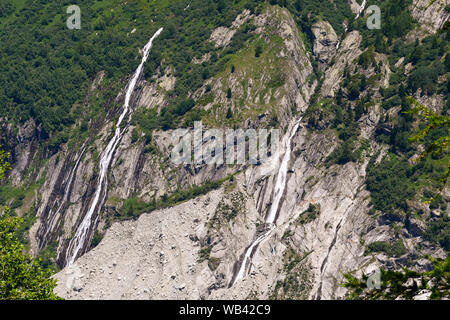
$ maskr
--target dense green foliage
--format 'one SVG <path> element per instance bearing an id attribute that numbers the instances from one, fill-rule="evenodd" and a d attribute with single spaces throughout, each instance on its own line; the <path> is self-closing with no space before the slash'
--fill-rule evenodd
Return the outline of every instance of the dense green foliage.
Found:
<path id="1" fill-rule="evenodd" d="M 320 98 L 318 94 L 313 95 L 310 106 L 305 115 L 309 128 L 316 130 L 332 128 L 339 138 L 339 143 L 326 159 L 326 167 L 336 164 L 344 165 L 350 162 L 362 161 L 370 155 L 370 160 L 366 170 L 367 176 L 366 186 L 371 195 L 370 214 L 395 228 L 407 222 L 410 216 L 423 221 L 427 227 L 424 237 L 448 251 L 448 232 L 450 224 L 446 214 L 447 205 L 441 193 L 448 181 L 449 171 L 449 108 L 450 36 L 448 27 L 415 42 L 405 36 L 418 25 L 410 15 L 411 0 L 394 0 L 372 1 L 368 0 L 367 7 L 373 4 L 381 6 L 382 18 L 381 30 L 368 30 L 364 15 L 354 21 L 350 21 L 348 31 L 357 30 L 362 34 L 361 55 L 353 61 L 349 61 L 343 71 L 342 85 L 333 97 Z M 367 115 L 379 111 L 374 108 L 379 101 L 382 107 L 382 115 L 377 125 L 375 136 L 378 143 L 388 147 L 386 155 L 381 157 L 361 135 L 361 120 L 367 123 Z M 367 247 L 367 252 L 384 252 L 393 257 L 398 257 L 407 251 L 400 241 L 375 242 Z M 437 95 L 444 98 L 444 106 L 438 114 L 419 104 L 412 96 Z M 387 57 L 390 70 L 389 85 L 386 89 L 380 82 L 383 74 L 384 57 Z M 432 214 L 425 215 L 418 208 L 419 201 L 428 206 Z M 318 72 L 319 82 L 319 93 L 322 76 Z M 412 67 L 407 70 L 408 63 Z"/>
<path id="2" fill-rule="evenodd" d="M 299 224 L 306 224 L 316 219 L 320 214 L 320 204 L 313 204 L 311 203 L 308 208 L 308 209 L 303 212 L 297 220 L 296 222 Z"/>
<path id="3" fill-rule="evenodd" d="M 14 12 L 15 8 L 14 3 L 11 1 L 5 0 L 0 3 L 0 18 L 5 17 Z"/>
<path id="4" fill-rule="evenodd" d="M 402 241 L 400 240 L 396 240 L 398 241 L 390 242 L 380 241 L 374 242 L 367 246 L 366 253 L 378 252 L 382 252 L 386 253 L 389 257 L 399 257 L 406 253 L 407 253 L 407 251 Z"/>
<path id="5" fill-rule="evenodd" d="M 399 107 L 400 111 L 383 116 L 378 125 L 377 141 L 389 145 L 389 152 L 380 163 L 374 163 L 379 154 L 374 155 L 367 168 L 367 188 L 371 193 L 372 213 L 387 214 L 398 222 L 413 215 L 427 224 L 423 237 L 448 251 L 450 238 L 450 222 L 446 212 L 447 205 L 440 193 L 448 181 L 449 163 L 448 143 L 449 135 L 448 107 L 449 85 L 448 75 L 450 68 L 449 42 L 450 38 L 448 28 L 426 38 L 421 41 L 410 42 L 403 37 L 414 27 L 414 23 L 407 9 L 412 1 L 383 1 L 381 4 L 383 16 L 382 30 L 378 31 L 365 29 L 365 21 L 360 21 L 355 26 L 363 35 L 362 50 L 368 49 L 358 58 L 358 64 L 366 69 L 372 67 L 379 73 L 372 54 L 381 53 L 387 54 L 392 72 L 388 89 L 380 88 L 382 107 L 386 110 Z M 405 269 L 401 272 L 382 270 L 382 287 L 378 290 L 368 290 L 366 274 L 360 280 L 347 273 L 347 283 L 343 285 L 349 289 L 349 299 L 411 299 L 423 289 L 428 289 L 432 291 L 431 299 L 448 298 L 449 288 L 450 259 L 443 261 L 435 261 L 433 271 L 420 273 Z M 366 249 L 366 253 L 384 252 L 391 257 L 397 258 L 408 252 L 400 239 L 387 242 L 380 241 L 369 244 Z M 441 94 L 444 98 L 444 107 L 441 114 L 437 114 L 410 97 L 419 94 L 426 95 Z M 411 203 L 420 200 L 429 205 L 430 210 L 437 210 L 441 213 L 436 217 L 424 217 L 422 209 L 418 211 Z M 413 67 L 411 72 L 405 72 L 405 66 L 409 62 Z M 401 57 L 405 58 L 403 64 L 395 66 Z M 413 155 L 420 156 L 416 161 L 410 161 Z M 347 75 L 349 88 L 353 79 Z M 353 93 L 348 90 L 350 101 Z M 341 114 L 336 115 L 341 119 L 345 116 Z M 369 6 L 375 1 L 368 1 Z"/>
<path id="6" fill-rule="evenodd" d="M 10 169 L 10 166 L 8 162 L 6 161 L 9 155 L 8 153 L 7 153 L 2 149 L 0 144 L 0 179 L 1 181 L 4 177 L 5 172 L 9 169 Z"/>
<path id="7" fill-rule="evenodd" d="M 433 261 L 434 267 L 432 271 L 422 273 L 413 271 L 409 269 L 405 268 L 401 271 L 385 270 L 381 268 L 381 285 L 379 289 L 369 289 L 367 286 L 368 275 L 364 275 L 360 280 L 350 274 L 345 274 L 347 282 L 342 285 L 348 289 L 347 297 L 351 299 L 376 300 L 393 300 L 398 298 L 405 299 L 411 299 L 425 289 L 431 291 L 430 299 L 435 299 L 450 298 L 450 258 L 443 260 L 435 260 L 431 258 Z"/>
<path id="8" fill-rule="evenodd" d="M 449 159 L 450 137 L 450 117 L 445 114 L 439 115 L 427 108 L 411 97 L 408 98 L 415 107 L 409 112 L 413 114 L 419 114 L 427 121 L 427 125 L 414 136 L 409 139 L 414 142 L 421 141 L 425 141 L 425 151 L 420 155 L 423 160 L 427 155 L 431 155 L 435 158 L 443 157 L 448 160 Z M 444 187 L 447 182 L 450 173 L 450 165 L 448 165 L 446 172 L 443 176 L 442 181 Z"/>
<path id="9" fill-rule="evenodd" d="M 182 126 L 181 118 L 193 108 L 194 104 L 188 97 L 203 84 L 206 80 L 222 70 L 232 54 L 239 50 L 250 37 L 250 32 L 254 27 L 247 23 L 242 26 L 234 36 L 230 46 L 224 51 L 220 48 L 215 48 L 214 44 L 208 40 L 213 29 L 220 26 L 230 26 L 234 19 L 245 7 L 253 11 L 258 7 L 258 1 L 210 1 L 189 1 L 171 2 L 167 9 L 169 21 L 164 22 L 165 30 L 150 54 L 149 61 L 144 68 L 148 79 L 160 68 L 161 72 L 172 70 L 173 74 L 177 79 L 174 89 L 168 94 L 172 103 L 168 107 L 164 107 L 158 115 L 159 119 L 156 122 L 160 128 L 165 130 Z M 211 59 L 199 64 L 192 63 L 192 58 L 201 59 L 205 53 L 211 53 Z"/>
<path id="10" fill-rule="evenodd" d="M 81 108 L 89 81 L 100 71 L 106 71 L 106 88 L 114 95 L 117 90 L 117 82 L 130 75 L 139 62 L 138 49 L 143 47 L 153 33 L 161 26 L 166 29 L 155 44 L 145 68 L 145 76 L 150 79 L 163 60 L 162 73 L 169 65 L 177 78 L 176 87 L 170 95 L 174 103 L 162 117 L 166 127 L 173 125 L 174 118 L 187 112 L 189 108 L 180 107 L 191 93 L 205 80 L 221 69 L 226 61 L 226 57 L 219 58 L 214 52 L 214 44 L 207 41 L 213 28 L 223 25 L 228 26 L 245 7 L 253 10 L 257 5 L 257 1 L 187 1 L 155 1 L 139 0 L 124 2 L 116 0 L 99 1 L 91 0 L 81 0 L 76 3 L 81 9 L 81 30 L 69 30 L 66 26 L 67 15 L 65 10 L 72 2 L 64 0 L 51 1 L 25 0 L 14 6 L 8 1 L 0 7 L 0 42 L 0 62 L 4 67 L 0 76 L 0 116 L 6 116 L 15 123 L 33 118 L 42 126 L 44 138 L 56 134 L 55 144 L 66 142 L 68 138 L 66 128 L 78 123 L 85 131 L 89 113 L 84 112 Z M 247 25 L 234 38 L 230 53 L 240 48 L 249 30 Z M 197 65 L 191 63 L 192 58 L 201 56 L 210 51 L 214 53 L 210 62 Z M 89 102 L 91 108 L 108 106 L 107 99 Z M 138 31 L 130 33 L 134 27 Z"/>
<path id="11" fill-rule="evenodd" d="M 52 292 L 56 285 L 56 280 L 50 278 L 52 272 L 48 269 L 43 269 L 38 260 L 34 262 L 29 255 L 23 255 L 24 246 L 17 238 L 15 233 L 17 229 L 22 222 L 20 218 L 10 216 L 9 209 L 5 209 L 0 220 L 0 299 L 14 300 L 18 299 L 23 300 L 53 300 L 59 298 Z"/>
<path id="12" fill-rule="evenodd" d="M 23 254 L 25 247 L 19 240 L 16 233 L 23 222 L 21 218 L 10 216 L 10 208 L 4 207 L 0 213 L 0 299 L 13 300 L 19 299 L 22 300 L 49 300 L 60 299 L 52 292 L 56 285 L 56 280 L 50 278 L 52 272 L 48 269 L 43 269 L 39 259 L 34 261 L 30 256 Z M 0 172 L 4 172 L 9 167 L 4 158 L 0 157 Z"/>
<path id="13" fill-rule="evenodd" d="M 366 19 L 364 18 L 359 19 L 353 27 L 361 32 L 364 37 L 363 47 L 366 48 L 371 44 L 375 45 L 377 49 L 386 49 L 385 37 L 390 45 L 395 38 L 400 38 L 406 35 L 408 31 L 412 30 L 414 26 L 414 21 L 410 13 L 409 8 L 413 1 L 414 0 L 367 0 L 366 8 L 372 5 L 376 5 L 380 7 L 381 11 L 381 30 L 378 32 L 375 30 L 368 29 L 366 25 Z"/>
<path id="14" fill-rule="evenodd" d="M 327 159 L 327 162 L 329 162 L 342 165 L 347 163 L 350 162 L 355 161 L 359 158 L 358 157 L 357 153 L 353 150 L 352 142 L 349 140 L 347 140 L 342 142 L 330 155 Z"/>
<path id="15" fill-rule="evenodd" d="M 91 242 L 90 248 L 94 248 L 100 243 L 104 236 L 104 235 L 97 230 L 96 230 L 94 234 L 93 238 Z"/>
<path id="16" fill-rule="evenodd" d="M 2 26 L 0 30 L 0 62 L 4 67 L 0 76 L 0 115 L 9 117 L 12 122 L 24 121 L 32 118 L 42 125 L 45 137 L 54 131 L 61 131 L 65 127 L 73 124 L 78 116 L 77 111 L 72 112 L 73 103 L 81 102 L 89 81 L 99 70 L 106 70 L 108 77 L 117 79 L 131 73 L 137 62 L 136 46 L 140 47 L 141 38 L 125 36 L 130 31 L 129 27 L 121 24 L 123 20 L 131 18 L 130 6 L 125 6 L 120 14 L 102 14 L 103 10 L 95 1 L 81 1 L 77 3 L 82 9 L 82 30 L 69 30 L 66 25 L 67 15 L 65 11 L 71 1 L 50 1 L 27 0 L 22 2 L 12 14 L 4 19 L 0 19 Z M 98 27 L 104 19 L 108 20 L 109 30 L 103 30 Z"/>
<path id="17" fill-rule="evenodd" d="M 450 252 L 450 217 L 444 216 L 438 219 L 431 222 L 428 227 L 424 235 L 425 239 L 429 240 L 439 245 L 446 250 Z"/>
<path id="18" fill-rule="evenodd" d="M 411 214 L 416 211 L 408 205 L 408 200 L 418 200 L 418 195 L 422 192 L 431 210 L 439 209 L 445 215 L 447 205 L 440 194 L 447 183 L 450 170 L 448 149 L 450 136 L 449 131 L 450 124 L 447 112 L 448 108 L 444 106 L 442 114 L 437 114 L 407 95 L 408 89 L 412 95 L 419 89 L 411 85 L 416 78 L 425 79 L 426 87 L 421 87 L 423 94 L 434 94 L 437 90 L 443 93 L 447 93 L 447 88 L 439 87 L 437 79 L 431 80 L 424 75 L 414 73 L 423 69 L 435 73 L 434 66 L 440 65 L 444 48 L 448 48 L 448 40 L 444 34 L 439 34 L 425 39 L 422 45 L 414 44 L 407 58 L 416 64 L 416 68 L 408 78 L 397 79 L 395 75 L 391 78 L 392 85 L 387 89 L 381 91 L 384 99 L 382 106 L 387 109 L 400 105 L 401 109 L 396 117 L 390 119 L 386 116 L 379 124 L 378 140 L 391 146 L 391 154 L 375 166 L 372 161 L 368 168 L 367 189 L 371 191 L 373 208 L 384 213 L 399 211 L 407 214 Z M 449 250 L 449 228 L 450 224 L 447 218 L 429 219 L 426 238 L 442 246 L 445 250 Z M 413 162 L 408 161 L 413 154 L 420 154 L 419 159 Z M 425 147 L 423 152 L 418 149 L 419 144 Z M 417 126 L 417 114 L 420 121 Z M 448 106 L 448 95 L 446 102 Z M 427 53 L 417 53 L 418 51 Z"/>
<path id="19" fill-rule="evenodd" d="M 372 199 L 372 203 L 375 209 L 385 212 L 389 212 L 398 208 L 407 211 L 408 206 L 406 200 L 411 199 L 415 194 L 415 184 L 420 174 L 419 166 L 412 166 L 405 160 L 398 160 L 394 155 L 385 159 L 379 165 L 369 165 L 368 169 L 367 188 L 371 193 Z"/>
<path id="20" fill-rule="evenodd" d="M 294 16 L 296 20 L 302 29 L 310 38 L 312 40 L 312 33 L 310 29 L 311 25 L 320 20 L 326 20 L 331 24 L 338 34 L 342 34 L 343 30 L 342 24 L 344 20 L 353 20 L 354 16 L 346 0 L 326 0 L 322 1 L 312 0 L 269 0 L 270 4 L 277 4 L 288 9 Z"/>
<path id="21" fill-rule="evenodd" d="M 138 50 L 156 29 L 162 26 L 165 30 L 154 46 L 145 68 L 145 77 L 150 78 L 161 66 L 161 72 L 165 72 L 169 66 L 177 79 L 175 90 L 170 93 L 173 103 L 161 116 L 164 128 L 173 127 L 178 116 L 190 110 L 183 109 L 176 112 L 178 106 L 207 79 L 222 69 L 231 54 L 239 50 L 249 37 L 253 26 L 246 24 L 237 32 L 224 55 L 208 39 L 212 30 L 219 26 L 229 26 L 244 7 L 257 12 L 265 1 L 248 0 L 220 1 L 216 0 L 196 1 L 153 1 L 139 0 L 124 2 L 113 0 L 102 1 L 88 0 L 77 1 L 77 5 L 81 8 L 81 30 L 69 30 L 66 26 L 67 15 L 65 11 L 71 1 L 59 0 L 50 2 L 39 0 L 25 0 L 17 3 L 7 0 L 0 6 L 1 41 L 0 62 L 5 68 L 0 77 L 0 116 L 8 116 L 10 121 L 21 122 L 32 118 L 43 125 L 43 138 L 60 131 L 60 137 L 54 142 L 58 144 L 67 141 L 67 133 L 63 134 L 64 129 L 77 123 L 84 124 L 78 120 L 84 114 L 77 104 L 82 104 L 88 83 L 99 71 L 104 70 L 110 84 L 131 74 L 139 61 Z M 352 14 L 346 1 L 289 1 L 270 1 L 285 7 L 292 11 L 303 30 L 311 36 L 310 25 L 319 19 L 328 19 L 337 30 L 342 31 L 342 20 L 350 18 Z M 200 64 L 192 64 L 192 58 L 201 58 L 206 52 L 213 53 L 210 60 Z M 256 55 L 260 54 L 261 48 L 257 48 Z M 133 27 L 138 31 L 131 34 Z"/>
<path id="22" fill-rule="evenodd" d="M 427 37 L 420 41 L 410 42 L 402 37 L 415 26 L 408 10 L 411 0 L 406 1 L 382 1 L 381 7 L 383 15 L 382 31 L 366 30 L 365 21 L 360 21 L 356 27 L 363 35 L 362 49 L 369 48 L 359 59 L 360 64 L 369 65 L 371 60 L 369 56 L 370 48 L 374 48 L 376 52 L 387 54 L 391 65 L 390 86 L 386 89 L 380 88 L 383 108 L 387 110 L 401 106 L 400 112 L 396 115 L 383 117 L 378 125 L 377 136 L 378 141 L 389 145 L 391 154 L 379 164 L 368 166 L 368 185 L 375 209 L 387 212 L 391 210 L 400 209 L 406 212 L 408 208 L 406 200 L 414 197 L 431 180 L 432 187 L 438 187 L 437 181 L 442 180 L 444 185 L 448 177 L 448 141 L 449 137 L 447 112 L 450 101 L 448 99 L 448 83 L 450 39 L 448 28 Z M 428 95 L 443 94 L 445 104 L 441 115 L 435 114 L 409 97 L 419 93 Z M 412 163 L 407 161 L 412 155 L 417 154 L 419 145 L 424 145 L 426 150 L 422 155 L 420 162 Z M 405 66 L 409 62 L 414 67 L 409 74 L 405 72 Z M 402 56 L 405 62 L 398 67 L 394 65 Z M 415 115 L 421 115 L 422 121 L 418 124 Z M 376 2 L 368 1 L 368 5 Z M 442 80 L 444 74 L 448 75 Z"/>

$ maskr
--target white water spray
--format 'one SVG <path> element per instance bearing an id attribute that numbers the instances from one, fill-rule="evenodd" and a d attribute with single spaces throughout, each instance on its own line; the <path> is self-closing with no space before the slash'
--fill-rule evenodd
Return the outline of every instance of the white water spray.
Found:
<path id="1" fill-rule="evenodd" d="M 273 224 L 275 221 L 276 215 L 279 205 L 281 199 L 285 189 L 286 185 L 287 174 L 291 153 L 291 141 L 297 130 L 299 126 L 299 121 L 294 126 L 289 136 L 285 142 L 285 153 L 278 173 L 274 190 L 274 200 L 271 207 L 269 214 L 266 219 L 266 224 Z"/>
<path id="2" fill-rule="evenodd" d="M 292 129 L 289 136 L 285 136 L 284 143 L 284 148 L 285 152 L 277 175 L 274 190 L 274 198 L 269 213 L 266 218 L 265 222 L 268 226 L 268 229 L 254 241 L 246 251 L 238 273 L 231 285 L 235 282 L 245 277 L 248 273 L 251 267 L 252 261 L 252 253 L 254 249 L 271 236 L 274 229 L 275 231 L 277 214 L 280 204 L 280 202 L 286 187 L 288 167 L 291 154 L 291 141 L 298 129 L 301 119 L 299 119 Z"/>
<path id="3" fill-rule="evenodd" d="M 99 176 L 96 189 L 95 194 L 88 211 L 77 230 L 75 235 L 70 242 L 66 254 L 66 265 L 72 265 L 85 244 L 87 238 L 89 234 L 89 230 L 92 224 L 92 217 L 94 213 L 102 204 L 106 196 L 107 180 L 107 171 L 113 158 L 114 153 L 118 144 L 122 137 L 124 130 L 121 130 L 120 126 L 124 118 L 128 114 L 130 100 L 139 76 L 148 57 L 149 52 L 152 47 L 154 39 L 160 35 L 164 28 L 160 28 L 153 36 L 146 45 L 143 50 L 143 55 L 142 60 L 129 83 L 122 112 L 116 124 L 115 134 L 100 157 L 99 166 Z"/>
<path id="4" fill-rule="evenodd" d="M 364 0 L 359 10 L 359 12 L 356 17 L 355 19 L 358 19 L 361 15 L 365 8 L 366 4 L 366 0 Z"/>

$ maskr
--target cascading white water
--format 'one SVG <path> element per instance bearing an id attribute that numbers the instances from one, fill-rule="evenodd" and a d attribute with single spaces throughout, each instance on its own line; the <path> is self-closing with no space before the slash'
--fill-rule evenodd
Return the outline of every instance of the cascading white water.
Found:
<path id="1" fill-rule="evenodd" d="M 246 251 L 238 272 L 231 285 L 237 281 L 245 277 L 250 269 L 251 265 L 252 253 L 255 247 L 259 246 L 264 241 L 270 237 L 276 226 L 276 218 L 280 203 L 282 197 L 286 187 L 288 166 L 289 164 L 291 153 L 291 141 L 298 129 L 301 119 L 299 119 L 293 127 L 289 135 L 284 137 L 284 149 L 285 151 L 282 162 L 279 168 L 274 188 L 274 198 L 269 213 L 266 218 L 265 222 L 268 227 L 268 229 L 254 241 Z M 279 161 L 279 156 L 276 160 Z"/>
<path id="2" fill-rule="evenodd" d="M 291 141 L 296 132 L 298 128 L 300 123 L 298 121 L 294 126 L 288 138 L 284 143 L 285 149 L 285 153 L 278 173 L 274 190 L 274 200 L 271 207 L 269 214 L 266 219 L 266 224 L 273 224 L 275 221 L 276 215 L 279 205 L 280 201 L 285 189 L 288 167 L 290 159 L 291 151 Z"/>
<path id="3" fill-rule="evenodd" d="M 366 2 L 368 1 L 364 0 L 355 19 L 358 19 L 361 15 L 365 8 L 366 4 Z"/>
<path id="4" fill-rule="evenodd" d="M 164 28 L 160 28 L 153 36 L 146 45 L 143 50 L 143 55 L 142 60 L 129 83 L 128 88 L 126 92 L 123 110 L 116 124 L 115 134 L 100 157 L 99 166 L 99 176 L 94 197 L 91 203 L 88 211 L 77 230 L 75 235 L 70 242 L 66 254 L 66 265 L 71 265 L 75 260 L 82 249 L 88 236 L 92 221 L 92 217 L 98 206 L 102 204 L 106 196 L 107 180 L 107 171 L 113 158 L 114 153 L 118 144 L 122 137 L 124 130 L 121 130 L 120 126 L 124 118 L 128 114 L 130 100 L 139 76 L 148 57 L 149 52 L 152 47 L 154 39 L 160 35 Z"/>
<path id="5" fill-rule="evenodd" d="M 239 280 L 243 279 L 248 273 L 250 269 L 251 265 L 251 259 L 252 253 L 255 247 L 259 246 L 259 244 L 268 238 L 271 234 L 274 229 L 274 225 L 270 225 L 270 228 L 267 230 L 254 241 L 250 247 L 246 250 L 243 261 L 241 263 L 239 271 L 236 276 L 233 283 L 237 282 Z"/>

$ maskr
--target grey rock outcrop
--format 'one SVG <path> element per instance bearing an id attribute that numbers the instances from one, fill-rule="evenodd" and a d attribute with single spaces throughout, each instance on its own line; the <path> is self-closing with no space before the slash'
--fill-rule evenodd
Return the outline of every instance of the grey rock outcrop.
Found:
<path id="1" fill-rule="evenodd" d="M 334 97 L 340 85 L 343 76 L 344 70 L 348 66 L 353 63 L 362 52 L 359 47 L 362 39 L 358 31 L 351 31 L 345 38 L 340 45 L 335 57 L 335 62 L 333 66 L 325 71 L 325 75 L 324 80 L 321 91 L 323 96 L 329 96 Z"/>
<path id="2" fill-rule="evenodd" d="M 331 24 L 325 21 L 319 21 L 313 25 L 311 29 L 313 33 L 315 38 L 314 43 L 314 54 L 320 63 L 321 65 L 321 69 L 324 70 L 335 54 L 339 43 L 339 40 Z"/>
<path id="3" fill-rule="evenodd" d="M 244 10 L 229 28 L 222 27 L 213 31 L 210 38 L 219 52 L 229 45 L 238 29 L 247 21 L 253 24 L 252 36 L 265 44 L 264 58 L 257 59 L 254 52 L 243 52 L 244 59 L 252 59 L 252 64 L 237 61 L 235 70 L 207 80 L 192 96 L 208 114 L 206 128 L 225 127 L 227 109 L 238 115 L 241 128 L 259 128 L 276 125 L 285 136 L 299 122 L 299 128 L 292 138 L 286 185 L 279 208 L 277 222 L 270 237 L 259 245 L 253 257 L 249 275 L 229 287 L 246 250 L 267 227 L 264 222 L 272 203 L 282 149 L 268 162 L 254 166 L 196 165 L 177 166 L 169 160 L 174 131 L 153 131 L 150 147 L 142 137 L 132 136 L 135 125 L 131 122 L 118 147 L 109 171 L 109 185 L 104 207 L 93 230 L 107 231 L 99 245 L 86 253 L 54 277 L 59 280 L 56 293 L 67 299 L 240 299 L 255 298 L 338 299 L 345 297 L 342 273 L 356 271 L 357 275 L 370 273 L 381 266 L 396 270 L 409 262 L 420 243 L 431 256 L 445 257 L 446 253 L 423 240 L 425 226 L 422 219 L 394 213 L 370 215 L 370 194 L 365 187 L 368 163 L 376 154 L 379 162 L 388 150 L 375 139 L 378 123 L 386 114 L 395 115 L 399 108 L 384 111 L 378 100 L 379 92 L 373 92 L 374 105 L 357 122 L 361 132 L 355 148 L 364 140 L 369 145 L 358 160 L 342 165 L 330 164 L 327 159 L 340 143 L 334 131 L 324 124 L 317 130 L 310 130 L 306 112 L 317 85 L 310 59 L 296 23 L 288 10 L 269 5 L 267 10 L 255 16 Z M 55 154 L 51 154 L 37 171 L 35 179 L 47 177 L 33 197 L 37 219 L 30 233 L 30 248 L 34 255 L 51 243 L 58 242 L 58 263 L 64 264 L 64 251 L 85 212 L 97 178 L 98 157 L 114 129 L 112 122 L 123 100 L 123 91 L 111 104 L 106 118 L 90 124 L 92 138 L 73 146 L 65 145 Z M 334 97 L 342 85 L 344 69 L 369 77 L 376 75 L 373 65 L 363 70 L 354 63 L 363 52 L 360 47 L 363 36 L 357 31 L 349 32 L 341 42 L 329 22 L 321 21 L 313 26 L 314 52 L 325 77 L 317 101 Z M 123 203 L 132 196 L 147 202 L 162 199 L 176 191 L 231 176 L 221 188 L 172 207 L 145 213 L 134 221 L 118 221 Z M 168 104 L 166 93 L 174 88 L 176 81 L 173 70 L 157 71 L 150 82 L 140 78 L 132 101 L 133 113 L 145 109 L 158 111 Z M 37 150 L 33 136 L 41 132 L 32 122 L 19 129 L 19 142 L 12 144 L 16 163 L 11 175 L 16 182 L 21 181 L 35 159 L 43 156 Z M 432 33 L 442 22 L 441 0 L 431 4 L 439 13 L 438 19 L 422 1 L 415 1 L 413 12 Z M 396 258 L 381 252 L 366 252 L 367 243 L 401 241 L 406 250 Z M 387 56 L 377 53 L 373 55 L 379 72 L 373 79 L 377 87 L 388 87 L 391 73 Z M 444 97 L 419 97 L 435 110 L 442 110 Z M 280 284 L 295 278 L 298 286 L 295 292 L 284 291 Z M 90 87 L 90 95 L 101 89 L 103 73 L 99 73 Z M 413 267 L 417 270 L 430 270 L 430 261 L 420 258 Z M 12 127 L 4 127 L 9 140 L 14 136 Z M 207 53 L 192 63 L 200 63 L 210 58 Z M 389 225 L 403 224 L 403 229 L 395 231 Z M 355 1 L 351 1 L 353 10 L 360 8 Z M 416 298 L 427 298 L 425 292 Z"/>
<path id="4" fill-rule="evenodd" d="M 429 33 L 434 33 L 442 28 L 447 21 L 449 20 L 450 16 L 450 12 L 447 11 L 447 8 L 450 4 L 450 0 L 438 0 L 434 1 L 424 0 L 415 0 L 411 6 L 411 13 L 414 18 L 419 22 L 421 29 Z"/>

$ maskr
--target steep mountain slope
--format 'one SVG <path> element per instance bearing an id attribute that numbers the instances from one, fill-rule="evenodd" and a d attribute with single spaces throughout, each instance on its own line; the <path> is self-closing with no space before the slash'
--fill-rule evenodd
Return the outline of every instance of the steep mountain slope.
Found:
<path id="1" fill-rule="evenodd" d="M 12 154 L 13 166 L 7 184 L 1 186 L 0 199 L 27 220 L 22 235 L 33 255 L 46 258 L 44 263 L 61 270 L 55 277 L 60 281 L 56 293 L 69 299 L 155 299 L 159 298 L 222 299 L 268 298 L 279 299 L 344 299 L 343 272 L 369 273 L 379 267 L 397 270 L 407 266 L 422 272 L 432 269 L 431 257 L 448 258 L 449 190 L 438 181 L 448 166 L 448 154 L 416 161 L 429 139 L 414 144 L 408 140 L 423 124 L 407 113 L 412 108 L 405 95 L 411 95 L 437 113 L 448 114 L 449 33 L 445 26 L 449 16 L 447 1 L 382 1 L 383 30 L 367 30 L 364 13 L 355 20 L 361 6 L 354 1 L 316 1 L 237 1 L 233 4 L 211 1 L 205 5 L 195 1 L 165 2 L 160 5 L 138 1 L 133 5 L 111 1 L 101 8 L 89 7 L 101 16 L 117 5 L 122 14 L 107 14 L 111 29 L 93 16 L 93 31 L 109 38 L 111 30 L 128 30 L 124 46 L 136 48 L 127 67 L 108 69 L 102 64 L 89 74 L 81 99 L 74 101 L 73 121 L 55 120 L 55 129 L 38 116 L 19 119 L 7 112 L 1 122 L 2 142 Z M 170 159 L 176 128 L 193 128 L 194 122 L 201 120 L 205 128 L 280 129 L 282 141 L 279 153 L 272 155 L 269 162 L 256 165 L 175 165 Z M 122 134 L 108 167 L 105 199 L 95 208 L 85 240 L 71 265 L 71 246 L 99 188 L 100 160 L 114 135 L 132 73 L 143 56 L 136 54 L 160 26 L 165 30 L 155 42 L 143 72 L 139 72 L 135 90 L 131 92 L 130 110 L 119 128 Z M 137 32 L 125 24 L 130 13 L 135 19 Z M 146 27 L 139 13 L 152 18 L 151 27 Z M 435 138 L 449 133 L 445 129 L 435 133 Z M 11 105 L 21 106 L 18 94 Z M 281 160 L 289 158 L 284 173 Z"/>

